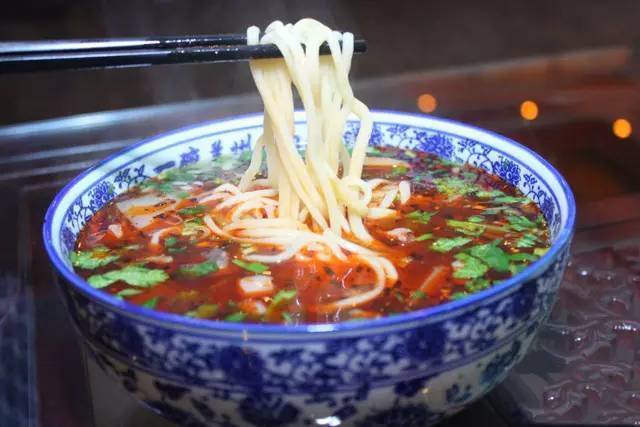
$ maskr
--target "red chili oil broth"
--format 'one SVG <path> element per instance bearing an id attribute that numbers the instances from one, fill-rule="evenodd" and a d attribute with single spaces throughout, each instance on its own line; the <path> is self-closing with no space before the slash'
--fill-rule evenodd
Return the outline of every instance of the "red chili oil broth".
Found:
<path id="1" fill-rule="evenodd" d="M 398 270 L 399 280 L 374 300 L 358 307 L 338 310 L 326 310 L 329 303 L 371 289 L 375 280 L 374 271 L 350 258 L 346 263 L 334 257 L 328 262 L 313 258 L 303 261 L 293 258 L 278 264 L 270 264 L 264 275 L 271 276 L 274 288 L 272 294 L 251 298 L 243 297 L 238 284 L 240 278 L 257 274 L 230 261 L 242 262 L 244 246 L 210 236 L 199 238 L 203 215 L 215 205 L 198 206 L 195 196 L 226 182 L 237 184 L 247 162 L 222 159 L 206 167 L 173 170 L 143 183 L 118 196 L 90 218 L 78 237 L 73 263 L 77 272 L 91 283 L 97 283 L 111 272 L 132 266 L 139 268 L 137 280 L 145 281 L 146 274 L 167 278 L 143 287 L 116 279 L 102 289 L 121 298 L 157 310 L 210 319 L 264 323 L 310 323 L 347 321 L 391 315 L 432 306 L 477 292 L 513 275 L 543 254 L 549 246 L 547 225 L 538 208 L 517 189 L 496 176 L 469 165 L 458 165 L 421 152 L 385 148 L 371 150 L 371 156 L 381 155 L 401 159 L 411 164 L 410 168 L 364 168 L 363 179 L 385 178 L 395 181 L 408 180 L 412 187 L 410 200 L 399 208 L 401 216 L 376 220 L 367 219 L 364 224 L 377 242 L 373 248 L 392 261 Z M 169 210 L 158 213 L 144 228 L 137 228 L 117 207 L 116 203 L 144 196 L 172 197 L 177 203 Z M 175 225 L 180 219 L 182 233 L 163 236 L 157 249 L 148 244 L 154 231 Z M 386 232 L 400 228 L 410 228 L 409 241 L 401 241 Z M 446 239 L 458 239 L 467 243 L 447 249 Z M 82 256 L 105 261 L 97 264 L 77 259 Z M 115 224 L 122 227 L 117 237 L 108 227 Z M 274 254 L 282 249 L 273 246 Z"/>

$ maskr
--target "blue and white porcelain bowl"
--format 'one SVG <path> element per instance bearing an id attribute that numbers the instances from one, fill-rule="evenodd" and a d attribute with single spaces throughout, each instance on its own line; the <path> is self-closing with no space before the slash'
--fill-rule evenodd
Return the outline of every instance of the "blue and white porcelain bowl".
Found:
<path id="1" fill-rule="evenodd" d="M 44 225 L 44 240 L 69 311 L 92 356 L 102 368 L 151 409 L 180 424 L 190 426 L 284 426 L 288 425 L 423 426 L 434 423 L 484 395 L 503 379 L 514 364 L 524 355 L 536 332 L 549 314 L 566 264 L 575 221 L 575 203 L 569 186 L 556 170 L 534 152 L 502 136 L 454 122 L 422 116 L 390 112 L 374 112 L 375 127 L 370 143 L 424 150 L 454 161 L 467 162 L 496 174 L 522 190 L 539 205 L 550 226 L 553 244 L 545 255 L 516 276 L 465 299 L 422 310 L 369 321 L 297 326 L 242 324 L 195 319 L 149 310 L 117 299 L 91 287 L 72 270 L 68 257 L 80 228 L 98 209 L 119 193 L 164 170 L 198 162 L 207 162 L 223 154 L 242 155 L 261 134 L 262 114 L 257 114 L 200 125 L 151 138 L 112 156 L 77 177 L 58 194 L 48 210 Z M 302 114 L 296 116 L 296 135 L 304 135 L 305 126 Z M 349 122 L 345 138 L 352 142 L 358 126 Z"/>

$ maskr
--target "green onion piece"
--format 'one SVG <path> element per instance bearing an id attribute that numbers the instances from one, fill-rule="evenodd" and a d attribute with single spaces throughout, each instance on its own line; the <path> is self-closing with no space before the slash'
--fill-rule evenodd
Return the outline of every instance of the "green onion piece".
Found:
<path id="1" fill-rule="evenodd" d="M 424 241 L 432 238 L 433 236 L 433 234 L 431 233 L 425 233 L 415 238 L 415 241 Z"/>
<path id="2" fill-rule="evenodd" d="M 252 272 L 256 274 L 261 274 L 269 270 L 269 268 L 267 265 L 255 262 L 249 262 L 239 259 L 232 259 L 232 263 L 248 271 Z"/>
<path id="3" fill-rule="evenodd" d="M 141 293 L 142 293 L 142 291 L 138 289 L 136 289 L 126 288 L 116 293 L 117 296 L 123 297 L 127 297 L 137 295 Z"/>
<path id="4" fill-rule="evenodd" d="M 224 320 L 228 322 L 240 322 L 246 318 L 246 314 L 243 312 L 239 311 L 225 317 Z"/>

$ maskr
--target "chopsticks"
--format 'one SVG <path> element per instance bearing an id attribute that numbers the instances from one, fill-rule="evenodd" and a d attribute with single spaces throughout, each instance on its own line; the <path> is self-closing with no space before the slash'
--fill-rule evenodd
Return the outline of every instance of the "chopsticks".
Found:
<path id="1" fill-rule="evenodd" d="M 210 35 L 175 37 L 58 40 L 44 41 L 0 42 L 0 73 L 6 73 L 90 68 L 121 67 L 135 67 L 165 64 L 242 61 L 253 59 L 276 58 L 281 56 L 279 49 L 274 44 L 247 45 L 245 34 Z M 362 40 L 354 40 L 354 53 L 362 53 L 366 51 L 366 42 Z M 331 53 L 327 44 L 320 46 L 320 53 L 324 55 Z"/>

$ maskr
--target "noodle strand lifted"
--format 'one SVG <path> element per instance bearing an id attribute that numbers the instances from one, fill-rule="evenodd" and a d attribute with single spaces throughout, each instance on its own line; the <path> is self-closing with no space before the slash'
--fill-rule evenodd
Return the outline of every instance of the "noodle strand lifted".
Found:
<path id="1" fill-rule="evenodd" d="M 248 44 L 273 43 L 281 50 L 283 59 L 251 60 L 250 69 L 264 105 L 264 120 L 263 133 L 255 144 L 249 165 L 238 186 L 215 189 L 200 202 L 216 202 L 215 211 L 231 209 L 224 224 L 219 224 L 209 215 L 204 222 L 214 236 L 271 248 L 268 253 L 257 251 L 246 255 L 246 259 L 268 263 L 282 262 L 304 252 L 317 253 L 318 244 L 340 261 L 351 259 L 370 268 L 377 278 L 374 288 L 361 295 L 332 303 L 334 307 L 361 305 L 376 297 L 384 287 L 397 281 L 397 273 L 391 262 L 370 248 L 375 242 L 364 224 L 364 219 L 373 212 L 395 212 L 392 206 L 397 194 L 408 200 L 408 186 L 399 189 L 397 184 L 364 182 L 361 177 L 366 162 L 366 151 L 373 125 L 371 115 L 366 105 L 354 97 L 348 78 L 353 51 L 353 34 L 339 33 L 312 19 L 303 19 L 295 24 L 284 24 L 278 21 L 269 25 L 261 37 L 258 27 L 250 27 L 247 31 Z M 294 135 L 294 88 L 299 96 L 306 115 L 306 152 L 303 157 L 296 146 Z M 359 119 L 360 125 L 351 153 L 342 141 L 347 119 L 352 116 Z M 391 167 L 399 163 L 387 158 L 372 164 L 376 166 Z M 325 42 L 329 47 L 332 55 L 320 56 L 319 49 Z M 256 179 L 263 167 L 266 163 L 266 179 Z M 273 246 L 280 248 L 280 252 L 273 253 Z"/>

